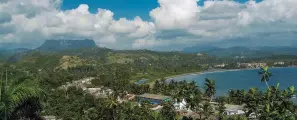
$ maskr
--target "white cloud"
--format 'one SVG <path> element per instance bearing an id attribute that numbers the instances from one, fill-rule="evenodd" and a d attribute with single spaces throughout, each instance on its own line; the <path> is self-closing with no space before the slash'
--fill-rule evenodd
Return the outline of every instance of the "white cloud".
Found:
<path id="1" fill-rule="evenodd" d="M 249 2 L 247 5 L 247 9 L 245 9 L 240 12 L 239 13 L 239 21 L 244 21 L 245 25 L 253 22 L 260 23 L 267 23 L 279 21 L 283 21 L 296 23 L 297 11 L 297 6 L 296 8 L 297 1 L 295 0 L 265 0 L 265 1 L 258 3 L 253 2 Z"/>
<path id="2" fill-rule="evenodd" d="M 0 4 L 1 15 L 0 20 L 0 38 L 0 42 L 8 42 L 10 38 L 12 42 L 27 43 L 34 42 L 38 42 L 35 44 L 40 44 L 46 39 L 82 39 L 86 38 L 93 39 L 99 44 L 115 44 L 118 38 L 131 38 L 136 39 L 140 37 L 144 37 L 149 34 L 154 33 L 155 29 L 154 23 L 150 22 L 143 21 L 140 17 L 137 17 L 133 20 L 127 20 L 126 18 L 122 18 L 118 21 L 113 18 L 114 13 L 108 10 L 98 8 L 98 12 L 94 14 L 90 13 L 88 5 L 84 4 L 79 5 L 79 7 L 71 10 L 62 11 L 56 6 L 59 6 L 61 2 L 60 0 L 12 0 Z"/>
<path id="3" fill-rule="evenodd" d="M 114 13 L 109 10 L 98 8 L 97 13 L 90 13 L 88 5 L 82 4 L 77 8 L 69 10 L 59 10 L 62 0 L 9 0 L 0 2 L 0 44 L 6 42 L 30 43 L 36 46 L 40 44 L 47 39 L 94 39 L 97 45 L 114 48 L 150 48 L 175 45 L 174 46 L 180 48 L 187 45 L 193 45 L 205 41 L 219 41 L 235 37 L 253 36 L 253 39 L 269 40 L 261 38 L 268 36 L 274 36 L 268 38 L 281 39 L 281 43 L 290 42 L 297 38 L 297 35 L 291 34 L 297 32 L 297 0 L 265 0 L 258 3 L 251 1 L 243 4 L 228 0 L 216 1 L 205 1 L 203 6 L 197 6 L 197 0 L 158 0 L 160 6 L 150 11 L 151 21 L 146 21 L 137 16 L 133 19 L 120 18 L 119 20 L 114 20 Z"/>
<path id="4" fill-rule="evenodd" d="M 165 42 L 163 41 L 156 40 L 154 37 L 147 37 L 145 38 L 138 39 L 133 42 L 132 47 L 136 49 L 140 49 L 151 48 L 159 46 L 163 44 Z"/>
<path id="5" fill-rule="evenodd" d="M 188 27 L 190 25 L 196 20 L 197 14 L 199 12 L 199 8 L 197 5 L 197 0 L 158 0 L 160 7 L 154 9 L 150 12 L 150 16 L 152 17 L 156 24 L 159 29 L 174 29 L 179 28 L 179 29 Z"/>

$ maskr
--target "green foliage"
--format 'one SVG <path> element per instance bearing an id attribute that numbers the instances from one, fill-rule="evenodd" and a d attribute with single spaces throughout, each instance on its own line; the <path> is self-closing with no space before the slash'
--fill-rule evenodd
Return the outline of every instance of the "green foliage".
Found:
<path id="1" fill-rule="evenodd" d="M 225 114 L 224 114 L 226 107 L 225 106 L 226 98 L 224 97 L 218 97 L 217 99 L 218 105 L 217 109 L 219 114 L 219 119 L 222 120 L 225 118 Z"/>
<path id="2" fill-rule="evenodd" d="M 11 97 L 21 101 L 24 99 L 22 103 L 15 105 L 10 103 L 6 97 L 2 97 L 0 107 L 2 112 L 6 105 L 11 105 L 14 107 L 9 107 L 10 111 L 22 114 L 29 114 L 27 107 L 23 106 L 39 106 L 33 109 L 39 114 L 41 106 L 44 108 L 41 115 L 53 115 L 64 120 L 82 119 L 91 120 L 120 120 L 124 119 L 135 120 L 169 120 L 176 119 L 177 116 L 171 103 L 165 103 L 162 111 L 153 111 L 149 109 L 150 105 L 146 104 L 139 106 L 133 101 L 120 103 L 116 97 L 122 97 L 127 93 L 139 94 L 150 93 L 161 94 L 171 96 L 179 103 L 183 98 L 187 103 L 187 108 L 200 115 L 200 119 L 212 119 L 216 117 L 222 119 L 244 120 L 254 113 L 258 119 L 292 119 L 295 115 L 295 107 L 290 99 L 294 93 L 295 89 L 291 87 L 285 90 L 281 90 L 277 87 L 272 86 L 265 92 L 252 88 L 248 91 L 240 90 L 230 90 L 228 98 L 218 98 L 218 105 L 215 110 L 208 100 L 204 101 L 204 96 L 211 100 L 216 91 L 215 81 L 210 79 L 206 79 L 204 95 L 201 93 L 200 89 L 195 82 L 177 81 L 168 81 L 163 77 L 179 74 L 206 70 L 210 66 L 217 63 L 233 63 L 229 68 L 235 67 L 236 60 L 222 58 L 218 58 L 207 56 L 198 56 L 195 54 L 185 54 L 177 52 L 155 52 L 146 50 L 132 51 L 116 51 L 107 49 L 95 48 L 90 49 L 70 50 L 49 53 L 34 51 L 22 57 L 22 60 L 18 61 L 14 64 L 0 64 L 1 67 L 11 68 L 10 73 L 9 80 L 16 81 L 15 85 L 24 84 L 17 88 L 30 86 L 29 90 L 25 90 L 18 94 L 21 97 Z M 95 77 L 90 87 L 102 87 L 111 89 L 115 92 L 107 98 L 96 98 L 82 90 L 81 88 L 71 87 L 65 90 L 57 88 L 73 81 L 87 77 Z M 244 104 L 246 115 L 228 116 L 224 115 L 224 103 L 229 103 L 241 105 Z M 64 69 L 56 69 L 64 65 L 63 56 L 77 56 L 74 61 L 69 62 L 76 64 Z M 9 89 L 15 86 L 4 87 L 6 82 L 1 81 L 1 95 L 10 96 Z M 262 81 L 268 81 L 271 76 L 267 68 L 261 69 Z M 151 86 L 147 84 L 138 85 L 133 82 L 145 78 L 155 82 Z M 37 86 L 42 87 L 47 94 L 47 97 L 37 97 L 33 91 L 41 91 Z M 262 60 L 247 59 L 246 62 Z M 27 75 L 31 77 L 22 77 Z M 215 112 L 219 113 L 217 117 Z M 27 82 L 21 82 L 22 80 Z"/>
<path id="3" fill-rule="evenodd" d="M 205 87 L 205 94 L 209 99 L 210 97 L 210 101 L 212 101 L 212 97 L 216 92 L 215 85 L 215 81 L 216 80 L 212 79 L 205 78 L 205 85 L 204 83 Z"/>
<path id="4" fill-rule="evenodd" d="M 5 120 L 12 119 L 19 119 L 23 118 L 30 119 L 35 119 L 39 117 L 38 113 L 41 109 L 41 105 L 39 101 L 43 94 L 42 90 L 40 89 L 36 80 L 31 76 L 23 76 L 17 77 L 13 79 L 8 79 L 8 75 L 6 74 L 11 74 L 11 72 L 7 72 L 6 70 L 5 79 L 4 78 L 3 79 L 4 75 L 2 71 L 0 84 L 1 89 L 0 96 L 0 113 L 1 119 Z"/>
<path id="5" fill-rule="evenodd" d="M 174 104 L 170 103 L 167 102 L 163 104 L 163 107 L 160 112 L 161 120 L 175 120 L 176 118 L 176 113 L 173 105 Z"/>
<path id="6" fill-rule="evenodd" d="M 268 66 L 263 67 L 265 68 L 261 68 L 261 72 L 260 70 L 259 74 L 262 75 L 261 81 L 266 83 L 266 84 L 269 89 L 269 86 L 267 82 L 269 81 L 271 76 L 272 76 L 272 73 L 270 72 L 268 72 Z"/>
<path id="7" fill-rule="evenodd" d="M 209 102 L 204 102 L 201 108 L 200 114 L 201 112 L 200 119 L 203 120 L 207 120 L 211 117 L 210 116 L 214 115 L 214 113 L 213 108 Z"/>
<path id="8" fill-rule="evenodd" d="M 231 89 L 230 91 L 229 89 L 228 96 L 228 103 L 230 103 L 240 105 L 244 102 L 244 98 L 245 94 L 246 94 L 244 90 L 235 90 Z"/>

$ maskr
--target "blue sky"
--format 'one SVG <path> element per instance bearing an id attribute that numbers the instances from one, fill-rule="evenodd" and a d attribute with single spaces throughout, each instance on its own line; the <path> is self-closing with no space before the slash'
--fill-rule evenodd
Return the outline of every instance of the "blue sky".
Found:
<path id="1" fill-rule="evenodd" d="M 66 10 L 73 9 L 77 8 L 80 4 L 87 4 L 89 7 L 90 12 L 94 13 L 97 12 L 97 8 L 101 8 L 106 9 L 113 11 L 115 19 L 118 19 L 122 17 L 126 17 L 128 19 L 132 19 L 136 16 L 140 16 L 142 19 L 147 20 L 151 20 L 149 13 L 152 9 L 157 8 L 159 5 L 157 1 L 158 0 L 63 0 L 63 5 L 62 3 L 61 9 Z M 200 0 L 197 4 L 202 7 L 205 0 Z M 248 1 L 249 0 L 233 0 L 240 3 L 244 3 Z M 257 2 L 263 1 L 261 0 L 254 0 Z"/>

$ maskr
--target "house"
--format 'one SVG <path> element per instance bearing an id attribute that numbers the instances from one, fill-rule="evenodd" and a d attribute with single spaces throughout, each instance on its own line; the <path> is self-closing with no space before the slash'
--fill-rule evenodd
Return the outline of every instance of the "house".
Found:
<path id="1" fill-rule="evenodd" d="M 86 88 L 86 91 L 96 97 L 103 98 L 105 98 L 113 93 L 113 90 L 109 89 L 105 89 L 102 87 L 100 88 Z"/>
<path id="2" fill-rule="evenodd" d="M 197 56 L 203 56 L 203 54 L 201 53 L 197 53 Z"/>
<path id="3" fill-rule="evenodd" d="M 187 109 L 186 106 L 187 104 L 185 100 L 183 98 L 182 102 L 177 102 L 176 100 L 176 103 L 174 105 L 175 109 L 178 110 L 186 110 Z"/>
<path id="4" fill-rule="evenodd" d="M 243 106 L 237 105 L 226 104 L 225 107 L 226 107 L 225 110 L 226 115 L 238 115 L 245 114 L 245 112 L 243 110 Z"/>
<path id="5" fill-rule="evenodd" d="M 43 120 L 57 120 L 56 116 L 43 116 L 41 117 L 45 119 Z"/>
<path id="6" fill-rule="evenodd" d="M 223 63 L 221 64 L 216 65 L 213 67 L 222 68 L 224 67 L 228 64 Z"/>
<path id="7" fill-rule="evenodd" d="M 274 62 L 274 65 L 284 65 L 284 62 L 280 61 L 282 62 Z"/>
<path id="8" fill-rule="evenodd" d="M 144 93 L 146 94 L 139 95 L 137 96 L 138 100 L 138 102 L 140 105 L 142 101 L 147 101 L 152 104 L 156 104 L 159 105 L 163 102 L 166 102 L 172 99 L 171 98 L 170 96 L 166 96 L 154 94 L 150 94 Z"/>
<path id="9" fill-rule="evenodd" d="M 238 68 L 239 67 L 252 68 L 257 68 L 264 67 L 268 64 L 264 63 L 237 63 Z"/>

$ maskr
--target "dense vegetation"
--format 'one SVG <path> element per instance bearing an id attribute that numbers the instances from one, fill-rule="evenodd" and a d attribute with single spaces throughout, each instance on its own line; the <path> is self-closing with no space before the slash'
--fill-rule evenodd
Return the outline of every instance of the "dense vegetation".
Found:
<path id="1" fill-rule="evenodd" d="M 90 49 L 74 50 L 68 50 L 57 52 L 46 52 L 32 51 L 22 54 L 22 57 L 14 56 L 9 59 L 14 61 L 4 62 L 0 63 L 3 78 L 1 80 L 1 101 L 0 112 L 2 119 L 20 119 L 37 118 L 40 116 L 53 115 L 64 120 L 96 119 L 109 120 L 121 120 L 126 119 L 137 120 L 141 119 L 146 120 L 169 120 L 181 118 L 186 119 L 212 119 L 216 118 L 225 119 L 246 119 L 253 114 L 259 119 L 294 119 L 296 107 L 290 99 L 295 92 L 292 86 L 286 90 L 280 90 L 278 86 L 274 87 L 268 85 L 267 91 L 260 91 L 253 88 L 246 92 L 243 90 L 231 90 L 228 97 L 213 98 L 216 91 L 215 80 L 206 79 L 205 89 L 200 88 L 193 82 L 189 83 L 185 81 L 167 81 L 164 77 L 183 73 L 196 72 L 207 70 L 210 66 L 224 62 L 229 63 L 237 61 L 229 58 L 218 58 L 206 55 L 200 56 L 193 54 L 185 54 L 178 52 L 155 52 L 146 50 L 134 51 L 116 51 L 107 49 L 95 48 Z M 151 105 L 145 102 L 139 107 L 135 101 L 124 102 L 122 103 L 118 101 L 118 97 L 122 98 L 125 97 L 126 93 L 135 94 L 151 93 L 171 96 L 178 101 L 186 100 L 188 109 L 194 112 L 197 116 L 183 116 L 175 111 L 172 102 L 167 103 L 163 103 L 163 108 L 159 111 L 154 111 L 150 109 Z M 90 87 L 102 87 L 114 90 L 113 94 L 105 98 L 96 97 L 86 92 L 81 87 L 70 87 L 66 89 L 57 89 L 61 86 L 86 77 L 95 77 Z M 224 106 L 226 103 L 244 105 L 246 114 L 237 116 L 226 116 L 224 113 Z M 270 74 L 265 67 L 261 72 L 263 76 L 262 82 L 269 81 Z M 135 84 L 136 81 L 142 79 L 149 79 L 150 84 Z M 218 102 L 218 106 L 213 106 L 210 102 L 212 99 Z M 267 59 L 257 59 L 257 61 L 265 60 Z M 295 58 L 287 58 L 293 61 Z M 8 72 L 7 76 L 5 73 L 6 69 Z M 256 61 L 254 59 L 246 61 Z"/>

